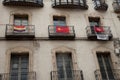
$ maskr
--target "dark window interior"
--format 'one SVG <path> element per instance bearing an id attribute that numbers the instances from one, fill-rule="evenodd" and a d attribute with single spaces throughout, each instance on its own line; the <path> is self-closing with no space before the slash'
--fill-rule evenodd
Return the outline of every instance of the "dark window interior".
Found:
<path id="1" fill-rule="evenodd" d="M 53 24 L 56 25 L 65 26 L 66 24 L 66 18 L 62 16 L 53 16 Z"/>
<path id="2" fill-rule="evenodd" d="M 28 15 L 14 15 L 14 25 L 28 25 Z"/>

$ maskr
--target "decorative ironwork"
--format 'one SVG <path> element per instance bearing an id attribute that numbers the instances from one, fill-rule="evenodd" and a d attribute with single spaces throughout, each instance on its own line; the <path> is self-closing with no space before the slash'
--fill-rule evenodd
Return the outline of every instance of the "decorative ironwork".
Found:
<path id="1" fill-rule="evenodd" d="M 108 73 L 105 73 L 105 74 L 108 74 L 110 76 L 110 75 L 114 77 L 107 77 L 107 79 L 103 79 L 104 77 L 102 77 L 102 74 L 100 70 L 97 70 L 95 71 L 95 78 L 96 78 L 96 80 L 120 80 L 120 70 L 119 69 L 113 69 L 112 72 L 108 70 L 103 72 L 108 72 Z M 104 73 L 103 74 L 104 74 Z"/>
<path id="2" fill-rule="evenodd" d="M 57 72 L 59 71 L 52 71 L 51 74 L 51 80 L 84 80 L 83 76 L 83 72 L 80 70 L 72 70 L 72 77 L 71 74 L 66 75 L 70 77 L 68 79 L 66 78 L 62 78 L 62 79 L 58 76 L 61 75 Z"/>
<path id="3" fill-rule="evenodd" d="M 86 4 L 86 0 L 64 0 L 66 1 L 58 0 L 52 0 L 53 4 L 52 3 L 53 8 L 77 8 L 84 9 L 88 9 L 88 5 Z"/>
<path id="4" fill-rule="evenodd" d="M 35 26 L 33 25 L 25 25 L 25 30 L 23 31 L 18 31 L 14 30 L 15 25 L 13 25 L 7 24 L 6 27 L 6 38 L 17 38 L 15 39 L 19 38 L 23 39 L 21 38 L 34 38 L 35 36 Z"/>
<path id="5" fill-rule="evenodd" d="M 113 3 L 114 12 L 119 13 L 120 13 L 120 1 L 119 0 L 115 0 Z"/>
<path id="6" fill-rule="evenodd" d="M 0 80 L 11 80 L 14 77 L 16 80 L 18 80 L 24 77 L 24 76 L 25 80 L 36 80 L 36 73 L 35 72 L 26 72 L 26 73 L 20 73 L 20 74 L 18 73 L 19 75 L 16 74 L 16 75 L 13 76 L 12 73 L 2 73 L 0 74 Z M 20 75 L 20 76 L 19 76 Z"/>
<path id="7" fill-rule="evenodd" d="M 61 32 L 57 32 L 56 30 L 56 26 L 54 25 L 50 25 L 48 26 L 49 38 L 54 39 L 74 39 L 75 37 L 75 35 L 74 26 L 66 26 L 69 28 L 69 32 L 68 30 L 67 33 L 63 31 Z M 62 26 L 61 27 L 62 29 Z"/>
<path id="8" fill-rule="evenodd" d="M 38 7 L 43 7 L 43 0 L 4 0 L 3 3 L 4 5 L 15 6 L 25 6 Z"/>
<path id="9" fill-rule="evenodd" d="M 97 10 L 102 10 L 106 11 L 108 8 L 108 6 L 105 2 L 104 0 L 104 2 L 100 0 L 94 0 L 95 6 L 94 8 Z"/>
<path id="10" fill-rule="evenodd" d="M 97 38 L 97 33 L 95 32 L 94 27 L 95 26 L 88 26 L 86 27 L 86 31 L 88 38 L 88 39 L 92 39 L 96 40 Z M 104 26 L 100 26 L 103 28 L 104 32 L 99 32 L 98 34 L 100 34 L 107 35 L 109 39 L 108 39 L 109 41 L 112 37 L 112 34 L 110 28 L 111 27 Z"/>

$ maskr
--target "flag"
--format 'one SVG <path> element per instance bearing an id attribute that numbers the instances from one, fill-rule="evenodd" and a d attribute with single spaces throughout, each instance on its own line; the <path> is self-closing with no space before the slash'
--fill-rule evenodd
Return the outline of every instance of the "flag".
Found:
<path id="1" fill-rule="evenodd" d="M 98 40 L 109 40 L 109 36 L 106 34 L 96 34 Z"/>
<path id="2" fill-rule="evenodd" d="M 24 26 L 14 26 L 14 31 L 21 32 L 26 30 L 26 27 Z"/>
<path id="3" fill-rule="evenodd" d="M 94 27 L 95 32 L 104 32 L 104 31 L 103 27 Z"/>
<path id="4" fill-rule="evenodd" d="M 69 33 L 69 27 L 65 26 L 56 26 L 56 32 L 59 33 Z"/>

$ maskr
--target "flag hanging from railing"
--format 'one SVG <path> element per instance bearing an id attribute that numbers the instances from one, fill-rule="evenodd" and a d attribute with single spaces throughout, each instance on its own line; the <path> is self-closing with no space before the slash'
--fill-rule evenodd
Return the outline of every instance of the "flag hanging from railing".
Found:
<path id="1" fill-rule="evenodd" d="M 94 29 L 95 32 L 98 40 L 109 40 L 109 38 L 108 34 L 106 34 L 103 28 L 104 27 L 99 27 L 95 26 Z"/>
<path id="2" fill-rule="evenodd" d="M 24 26 L 14 26 L 14 31 L 21 32 L 25 31 L 26 29 L 26 27 Z"/>
<path id="3" fill-rule="evenodd" d="M 103 27 L 96 27 L 95 25 L 94 30 L 96 32 L 104 32 L 104 31 Z"/>
<path id="4" fill-rule="evenodd" d="M 59 33 L 69 33 L 69 27 L 67 26 L 56 26 L 56 32 Z"/>

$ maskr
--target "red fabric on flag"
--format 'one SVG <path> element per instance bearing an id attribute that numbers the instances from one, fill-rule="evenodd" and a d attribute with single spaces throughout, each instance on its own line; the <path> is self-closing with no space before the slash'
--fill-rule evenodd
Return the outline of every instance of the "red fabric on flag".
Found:
<path id="1" fill-rule="evenodd" d="M 104 31 L 103 27 L 94 27 L 95 32 L 104 32 Z"/>
<path id="2" fill-rule="evenodd" d="M 14 31 L 25 31 L 26 29 L 26 27 L 24 26 L 14 26 Z"/>
<path id="3" fill-rule="evenodd" d="M 69 33 L 69 27 L 65 26 L 56 26 L 56 32 L 59 33 Z"/>

